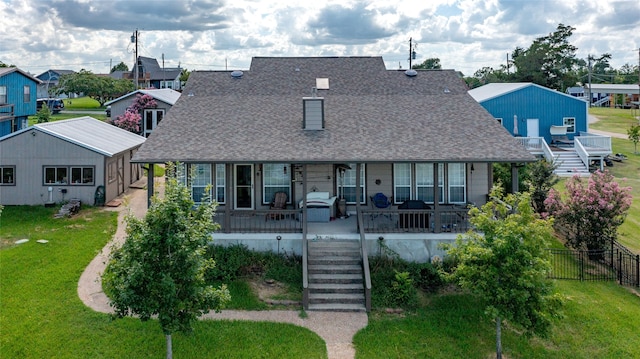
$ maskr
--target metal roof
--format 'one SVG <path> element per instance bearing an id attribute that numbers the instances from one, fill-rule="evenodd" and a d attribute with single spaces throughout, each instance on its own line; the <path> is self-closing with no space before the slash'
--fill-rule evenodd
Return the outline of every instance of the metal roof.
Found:
<path id="1" fill-rule="evenodd" d="M 172 105 L 174 105 L 179 98 L 181 93 L 172 89 L 165 88 L 163 89 L 140 89 L 122 96 L 118 98 L 105 103 L 105 106 L 110 105 L 123 99 L 133 96 L 137 94 L 146 94 L 151 96 L 155 99 L 166 103 Z"/>
<path id="2" fill-rule="evenodd" d="M 41 83 L 43 82 L 39 79 L 20 69 L 15 67 L 3 67 L 5 68 L 0 68 L 0 77 L 2 77 L 11 73 L 16 72 L 17 72 L 31 79 L 37 83 Z"/>
<path id="3" fill-rule="evenodd" d="M 524 83 L 490 83 L 468 91 L 471 96 L 479 103 L 510 93 L 529 87 L 534 87 L 546 91 L 552 92 L 562 96 L 565 96 L 574 100 L 583 101 L 568 94 L 564 93 L 530 82 L 526 82 Z"/>
<path id="4" fill-rule="evenodd" d="M 64 120 L 38 124 L 15 133 L 37 130 L 67 141 L 101 154 L 111 157 L 114 155 L 138 146 L 145 142 L 145 138 L 112 125 L 88 116 Z"/>

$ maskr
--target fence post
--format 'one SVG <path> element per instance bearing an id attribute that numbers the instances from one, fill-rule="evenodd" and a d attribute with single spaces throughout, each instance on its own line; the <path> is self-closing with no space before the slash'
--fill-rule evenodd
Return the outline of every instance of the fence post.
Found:
<path id="1" fill-rule="evenodd" d="M 584 279 L 584 255 L 585 251 L 579 251 L 580 263 L 580 272 L 579 277 L 580 275 L 580 281 L 583 281 Z"/>
<path id="2" fill-rule="evenodd" d="M 640 255 L 636 255 L 636 286 L 639 287 L 640 287 Z"/>
<path id="3" fill-rule="evenodd" d="M 614 268 L 614 239 L 610 240 L 611 244 L 611 257 L 610 264 L 611 268 Z"/>
<path id="4" fill-rule="evenodd" d="M 622 253 L 620 250 L 618 253 L 618 277 L 620 285 L 622 285 Z"/>

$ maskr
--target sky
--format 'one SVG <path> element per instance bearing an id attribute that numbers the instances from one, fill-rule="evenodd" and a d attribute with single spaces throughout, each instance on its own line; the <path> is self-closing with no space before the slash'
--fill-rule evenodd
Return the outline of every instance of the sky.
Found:
<path id="1" fill-rule="evenodd" d="M 611 66 L 618 68 L 625 64 L 638 65 L 640 42 L 640 0 L 409 0 L 339 1 L 265 0 L 0 0 L 0 61 L 14 65 L 36 76 L 50 69 L 89 70 L 96 74 L 108 73 L 111 67 L 123 62 L 132 68 L 135 45 L 130 41 L 134 32 L 138 30 L 138 55 L 155 58 L 166 67 L 181 67 L 190 70 L 248 70 L 252 57 L 315 56 L 382 56 L 387 69 L 409 68 L 409 39 L 417 55 L 413 65 L 429 58 L 439 58 L 443 68 L 459 70 L 467 77 L 483 67 L 499 68 L 516 47 L 528 48 L 536 38 L 553 33 L 560 23 L 576 28 L 568 41 L 577 48 L 577 58 L 611 53 Z"/>

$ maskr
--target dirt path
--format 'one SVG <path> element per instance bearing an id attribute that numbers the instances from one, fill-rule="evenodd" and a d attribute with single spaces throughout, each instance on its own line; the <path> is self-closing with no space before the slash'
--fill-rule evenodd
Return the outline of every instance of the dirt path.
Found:
<path id="1" fill-rule="evenodd" d="M 329 359 L 346 359 L 355 357 L 355 350 L 352 344 L 353 336 L 368 324 L 368 317 L 366 313 L 335 312 L 307 312 L 306 318 L 301 318 L 297 311 L 274 310 L 260 311 L 245 311 L 225 310 L 220 313 L 211 312 L 203 316 L 202 319 L 209 320 L 243 320 L 288 323 L 307 328 L 318 334 L 325 342 Z M 131 188 L 122 198 L 123 205 L 117 207 L 104 209 L 118 212 L 118 226 L 113 240 L 109 242 L 84 270 L 78 282 L 78 295 L 85 305 L 96 311 L 104 313 L 114 313 L 113 309 L 109 305 L 109 300 L 102 290 L 101 276 L 105 269 L 112 247 L 122 245 L 126 237 L 126 229 L 125 217 L 129 212 L 141 219 L 145 215 L 147 208 L 146 189 L 137 189 Z"/>
<path id="2" fill-rule="evenodd" d="M 626 134 L 622 134 L 618 133 L 599 130 L 596 130 L 591 128 L 590 127 L 589 132 L 602 135 L 609 136 L 613 138 L 628 139 L 628 137 Z M 588 120 L 589 124 L 591 124 L 599 121 L 600 119 L 596 116 L 592 115 L 588 115 Z"/>

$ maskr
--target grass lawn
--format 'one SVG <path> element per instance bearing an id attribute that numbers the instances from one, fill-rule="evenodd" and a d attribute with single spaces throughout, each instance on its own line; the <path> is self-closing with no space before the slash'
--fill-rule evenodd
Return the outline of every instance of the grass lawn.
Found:
<path id="1" fill-rule="evenodd" d="M 165 356 L 165 340 L 158 323 L 153 320 L 144 323 L 130 318 L 113 321 L 109 315 L 95 312 L 84 306 L 77 294 L 77 282 L 84 268 L 113 235 L 116 227 L 116 213 L 83 207 L 80 214 L 70 219 L 52 219 L 57 208 L 11 206 L 4 209 L 0 221 L 0 358 L 159 358 Z M 220 321 L 203 321 L 196 324 L 194 333 L 190 335 L 174 334 L 173 349 L 175 358 L 327 358 L 325 343 L 320 337 L 307 329 L 287 324 Z M 16 245 L 15 240 L 29 238 L 27 243 Z M 49 240 L 46 244 L 37 243 L 38 238 Z"/>
<path id="2" fill-rule="evenodd" d="M 63 101 L 65 106 L 65 110 L 93 110 L 104 109 L 104 107 L 101 107 L 98 101 L 89 97 L 80 97 L 82 98 L 64 99 Z"/>
<path id="3" fill-rule="evenodd" d="M 612 147 L 613 153 L 622 153 L 628 158 L 623 162 L 614 162 L 612 167 L 607 168 L 616 178 L 621 185 L 631 187 L 633 199 L 632 204 L 625 222 L 619 229 L 619 235 L 618 240 L 624 245 L 636 253 L 640 253 L 640 154 L 634 154 L 634 143 L 627 139 L 612 138 Z M 598 116 L 601 120 L 589 126 L 595 129 L 626 134 L 627 129 L 637 120 L 632 116 L 640 115 L 639 110 L 601 108 L 590 108 L 588 113 Z M 640 153 L 640 144 L 637 149 Z"/>
<path id="4" fill-rule="evenodd" d="M 619 133 L 627 135 L 627 129 L 633 124 L 637 124 L 638 120 L 633 117 L 636 116 L 640 116 L 640 112 L 636 109 L 616 109 L 596 107 L 589 108 L 589 114 L 598 117 L 599 121 L 588 125 L 589 127 L 598 130 Z"/>
<path id="5" fill-rule="evenodd" d="M 513 329 L 503 326 L 502 338 L 503 352 L 506 358 L 512 359 L 517 358 L 640 358 L 640 348 L 637 341 L 640 330 L 640 298 L 614 283 L 605 283 L 566 281 L 557 281 L 557 290 L 568 297 L 564 310 L 565 318 L 556 322 L 549 339 L 536 338 L 528 339 Z M 479 302 L 470 295 L 456 292 L 425 296 L 423 305 L 417 311 L 403 315 L 394 315 L 375 312 L 369 316 L 369 325 L 355 336 L 354 341 L 358 358 L 474 358 L 483 359 L 495 357 L 495 324 L 487 319 Z"/>

